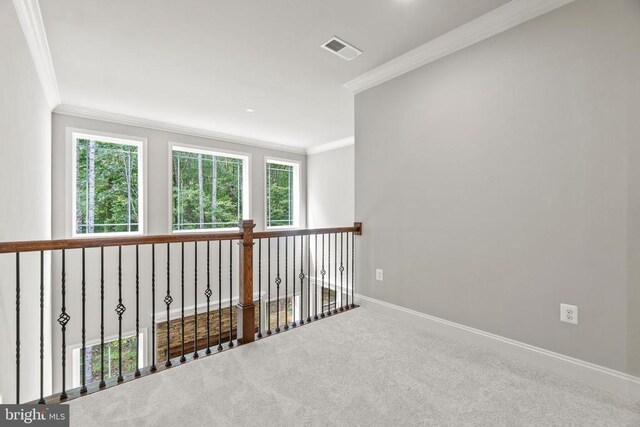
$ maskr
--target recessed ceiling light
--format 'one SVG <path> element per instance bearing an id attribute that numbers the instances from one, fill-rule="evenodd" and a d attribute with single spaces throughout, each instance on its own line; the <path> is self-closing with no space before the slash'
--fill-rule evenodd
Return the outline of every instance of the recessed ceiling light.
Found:
<path id="1" fill-rule="evenodd" d="M 244 111 L 251 113 L 255 112 L 255 109 L 251 108 L 248 108 Z"/>

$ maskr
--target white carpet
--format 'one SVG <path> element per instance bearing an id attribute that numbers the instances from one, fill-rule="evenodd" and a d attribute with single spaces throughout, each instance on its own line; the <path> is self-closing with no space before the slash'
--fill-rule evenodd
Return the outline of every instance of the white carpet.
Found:
<path id="1" fill-rule="evenodd" d="M 70 402 L 72 425 L 82 426 L 101 425 L 199 426 L 212 425 L 406 425 L 561 426 L 640 426 L 640 406 L 525 364 L 510 361 L 491 351 L 467 345 L 417 327 L 412 327 L 372 310 L 359 308 L 281 334 L 94 394 Z"/>

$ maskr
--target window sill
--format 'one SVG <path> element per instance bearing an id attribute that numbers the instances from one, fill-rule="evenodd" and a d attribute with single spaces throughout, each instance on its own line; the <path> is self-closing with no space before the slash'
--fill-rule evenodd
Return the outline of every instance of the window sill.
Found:
<path id="1" fill-rule="evenodd" d="M 140 231 L 138 232 L 123 232 L 101 233 L 72 234 L 71 239 L 92 239 L 96 238 L 98 239 L 120 237 L 131 237 L 142 236 L 146 233 Z"/>
<path id="2" fill-rule="evenodd" d="M 237 233 L 241 231 L 239 227 L 234 227 L 232 228 L 206 229 L 182 230 L 171 230 L 171 234 L 196 234 L 200 233 L 204 234 L 209 233 L 227 233 L 231 234 L 233 233 Z"/>

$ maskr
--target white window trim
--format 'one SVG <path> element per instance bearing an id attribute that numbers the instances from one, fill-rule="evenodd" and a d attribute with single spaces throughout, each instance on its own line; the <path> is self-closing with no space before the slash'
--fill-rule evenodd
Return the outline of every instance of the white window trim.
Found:
<path id="1" fill-rule="evenodd" d="M 81 343 L 67 346 L 67 354 L 72 355 L 67 361 L 67 375 L 71 374 L 71 383 L 74 388 L 81 386 L 81 366 L 80 355 L 82 347 Z M 138 356 L 138 364 L 140 369 L 148 366 L 148 356 L 150 349 L 150 343 L 148 339 L 148 333 L 147 328 L 140 328 L 139 334 L 140 340 L 140 353 Z M 102 342 L 98 339 L 95 339 L 86 342 L 86 348 L 98 345 Z M 105 346 L 108 342 L 117 341 L 118 339 L 118 335 L 112 335 L 104 338 Z M 123 339 L 135 336 L 135 330 L 131 331 L 125 332 L 121 335 Z"/>
<path id="2" fill-rule="evenodd" d="M 168 227 L 169 233 L 174 234 L 204 233 L 211 232 L 222 233 L 226 232 L 233 233 L 240 231 L 240 227 L 218 228 L 207 228 L 191 230 L 173 230 L 173 151 L 175 150 L 200 154 L 215 155 L 240 159 L 244 161 L 243 172 L 243 220 L 251 219 L 251 159 L 251 153 L 241 152 L 209 147 L 169 141 L 168 152 Z"/>
<path id="3" fill-rule="evenodd" d="M 264 222 L 266 230 L 284 230 L 299 229 L 301 224 L 300 219 L 301 175 L 300 177 L 301 162 L 299 161 L 268 156 L 265 156 L 264 169 L 263 168 L 264 186 Z M 294 186 L 293 205 L 293 225 L 279 226 L 269 226 L 268 195 L 267 163 L 274 163 L 289 166 L 293 166 L 293 182 Z"/>
<path id="4" fill-rule="evenodd" d="M 147 218 L 147 158 L 146 154 L 147 138 L 76 128 L 66 127 L 66 163 L 65 167 L 66 183 L 66 235 L 72 238 L 92 238 L 140 235 L 146 234 Z M 136 145 L 138 149 L 138 217 L 138 231 L 132 232 L 90 233 L 76 233 L 76 161 L 76 146 L 75 142 L 78 136 L 103 138 L 109 142 L 119 143 L 125 145 Z"/>

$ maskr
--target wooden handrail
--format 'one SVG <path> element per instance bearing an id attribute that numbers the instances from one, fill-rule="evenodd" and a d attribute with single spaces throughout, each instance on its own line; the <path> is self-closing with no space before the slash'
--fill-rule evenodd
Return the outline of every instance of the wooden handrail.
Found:
<path id="1" fill-rule="evenodd" d="M 161 235 L 90 238 L 47 240 L 4 242 L 0 243 L 0 254 L 74 249 L 125 246 L 171 243 L 206 241 L 242 240 L 244 234 L 240 231 L 235 232 L 201 233 L 192 233 Z M 311 229 L 273 230 L 252 233 L 254 239 L 312 235 L 317 234 L 342 233 L 351 232 L 357 235 L 362 235 L 362 224 L 357 222 L 351 227 L 317 228 Z"/>

